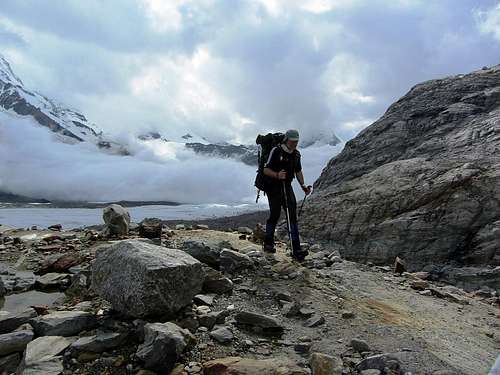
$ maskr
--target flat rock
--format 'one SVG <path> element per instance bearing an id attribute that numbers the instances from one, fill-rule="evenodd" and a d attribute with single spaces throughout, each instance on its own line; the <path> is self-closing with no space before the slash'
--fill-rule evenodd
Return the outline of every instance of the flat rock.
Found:
<path id="1" fill-rule="evenodd" d="M 32 341 L 28 344 L 24 353 L 23 359 L 18 369 L 17 375 L 34 375 L 38 374 L 49 375 L 58 375 L 62 374 L 63 368 L 61 353 L 70 346 L 74 339 L 58 336 L 48 336 L 44 337 L 40 337 Z"/>
<path id="2" fill-rule="evenodd" d="M 281 331 L 283 330 L 283 326 L 277 318 L 271 316 L 245 311 L 241 311 L 235 315 L 235 319 L 238 324 L 253 326 L 259 327 L 263 329 L 267 329 Z"/>
<path id="3" fill-rule="evenodd" d="M 123 333 L 115 332 L 101 332 L 95 335 L 89 336 L 81 337 L 70 346 L 71 351 L 79 351 L 98 353 L 114 349 L 121 346 L 125 343 L 127 339 L 127 335 Z"/>
<path id="4" fill-rule="evenodd" d="M 12 353 L 19 352 L 23 352 L 29 342 L 33 340 L 34 334 L 31 330 L 23 330 L 10 333 L 0 335 L 0 356 L 4 356 Z"/>
<path id="5" fill-rule="evenodd" d="M 36 279 L 35 286 L 40 289 L 44 290 L 61 288 L 69 285 L 70 275 L 65 273 L 48 273 Z"/>
<path id="6" fill-rule="evenodd" d="M 36 317 L 37 315 L 36 311 L 32 308 L 29 308 L 19 313 L 11 313 L 4 311 L 0 311 L 0 333 L 5 333 L 10 332 L 22 325 L 30 321 L 31 319 Z"/>
<path id="7" fill-rule="evenodd" d="M 312 327 L 316 327 L 325 323 L 325 321 L 324 317 L 318 314 L 315 314 L 304 323 L 304 326 L 312 328 Z"/>
<path id="8" fill-rule="evenodd" d="M 129 316 L 140 317 L 155 315 L 174 316 L 177 311 L 191 303 L 194 296 L 200 292 L 204 281 L 204 274 L 201 263 L 183 251 L 158 246 L 135 240 L 127 240 L 117 242 L 110 246 L 99 250 L 92 267 L 92 287 L 99 295 L 111 303 L 113 308 Z"/>
<path id="9" fill-rule="evenodd" d="M 255 359 L 236 357 L 229 357 L 225 358 L 217 359 L 203 363 L 204 373 L 206 375 L 279 375 L 305 375 L 309 373 L 306 370 L 300 367 L 290 360 L 285 358 Z"/>
<path id="10" fill-rule="evenodd" d="M 88 312 L 76 311 L 59 311 L 40 316 L 29 321 L 29 323 L 33 326 L 35 333 L 39 336 L 70 336 L 75 335 L 85 330 L 89 330 L 95 327 L 97 323 L 96 317 L 92 314 Z"/>

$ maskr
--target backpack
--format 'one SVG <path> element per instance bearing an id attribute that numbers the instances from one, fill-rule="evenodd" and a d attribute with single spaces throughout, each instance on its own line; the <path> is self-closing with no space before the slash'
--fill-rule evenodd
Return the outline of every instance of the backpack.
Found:
<path id="1" fill-rule="evenodd" d="M 264 170 L 264 166 L 268 159 L 271 151 L 274 147 L 282 143 L 285 137 L 284 133 L 269 133 L 265 135 L 258 135 L 256 139 L 256 143 L 259 147 L 258 156 L 258 166 L 257 173 L 254 185 L 260 191 L 266 192 L 269 187 L 269 182 L 270 177 L 265 175 L 263 171 Z M 259 194 L 258 192 L 257 199 L 258 201 Z"/>

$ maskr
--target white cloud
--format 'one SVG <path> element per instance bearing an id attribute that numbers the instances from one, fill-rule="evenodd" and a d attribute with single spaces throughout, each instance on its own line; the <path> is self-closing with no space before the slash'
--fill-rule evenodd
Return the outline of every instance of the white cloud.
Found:
<path id="1" fill-rule="evenodd" d="M 474 14 L 478 23 L 479 30 L 483 33 L 492 34 L 496 39 L 500 41 L 500 4 L 497 5 L 487 10 L 476 10 Z"/>

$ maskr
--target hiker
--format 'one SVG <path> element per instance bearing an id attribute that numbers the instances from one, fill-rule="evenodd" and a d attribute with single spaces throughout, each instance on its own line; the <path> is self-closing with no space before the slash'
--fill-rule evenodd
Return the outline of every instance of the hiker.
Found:
<path id="1" fill-rule="evenodd" d="M 309 252 L 301 250 L 297 220 L 296 200 L 291 183 L 295 177 L 296 177 L 306 196 L 311 192 L 311 187 L 305 185 L 301 164 L 301 157 L 300 153 L 297 149 L 297 145 L 299 140 L 299 134 L 297 130 L 290 129 L 285 134 L 283 141 L 272 149 L 267 160 L 264 165 L 263 173 L 269 177 L 266 192 L 268 199 L 270 210 L 270 214 L 266 224 L 266 232 L 264 244 L 264 251 L 269 252 L 275 252 L 274 243 L 274 234 L 276 226 L 280 217 L 282 207 L 286 210 L 286 203 L 288 204 L 288 208 L 292 247 L 293 252 L 292 255 L 296 260 L 303 260 Z"/>

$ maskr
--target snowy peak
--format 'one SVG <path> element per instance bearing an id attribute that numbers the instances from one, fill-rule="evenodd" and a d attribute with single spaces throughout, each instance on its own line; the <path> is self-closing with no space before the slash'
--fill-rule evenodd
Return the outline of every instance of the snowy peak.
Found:
<path id="1" fill-rule="evenodd" d="M 15 86 L 18 85 L 22 86 L 23 84 L 21 80 L 15 75 L 10 66 L 10 65 L 6 59 L 0 54 L 0 81 L 4 83 L 8 83 Z"/>
<path id="2" fill-rule="evenodd" d="M 62 141 L 68 143 L 89 142 L 94 144 L 100 148 L 113 153 L 127 153 L 123 146 L 109 140 L 104 139 L 102 132 L 93 124 L 89 123 L 85 116 L 56 102 L 37 92 L 26 88 L 21 80 L 16 76 L 7 60 L 0 55 L 0 110 L 4 111 L 12 115 L 23 116 L 30 116 L 37 124 L 45 127 L 57 134 L 58 138 Z"/>

